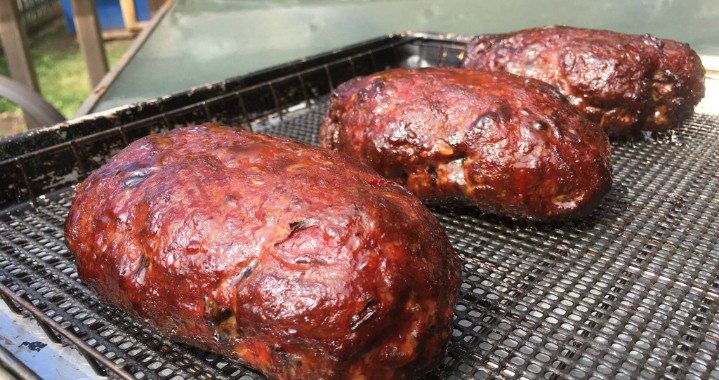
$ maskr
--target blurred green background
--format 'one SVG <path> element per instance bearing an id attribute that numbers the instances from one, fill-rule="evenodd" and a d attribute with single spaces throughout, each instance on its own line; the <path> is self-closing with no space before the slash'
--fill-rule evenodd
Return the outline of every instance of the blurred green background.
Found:
<path id="1" fill-rule="evenodd" d="M 29 38 L 29 47 L 35 68 L 42 96 L 65 116 L 70 118 L 90 92 L 91 88 L 85 69 L 85 65 L 75 37 L 67 32 L 61 20 L 57 20 Z M 105 48 L 110 65 L 116 62 L 122 55 L 132 41 L 126 40 L 105 42 Z M 0 113 L 12 113 L 19 117 L 19 110 L 5 99 L 0 99 Z M 0 57 L 0 74 L 9 76 L 6 57 L 3 53 Z M 6 119 L 10 115 L 5 115 Z"/>

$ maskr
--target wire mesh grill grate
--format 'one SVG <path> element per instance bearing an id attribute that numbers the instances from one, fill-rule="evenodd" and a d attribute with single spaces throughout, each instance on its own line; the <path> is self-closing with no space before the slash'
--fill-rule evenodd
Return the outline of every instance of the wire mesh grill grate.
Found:
<path id="1" fill-rule="evenodd" d="M 463 281 L 453 327 L 453 336 L 444 364 L 435 375 L 448 378 L 522 377 L 527 378 L 657 378 L 719 378 L 719 249 L 716 242 L 719 229 L 719 119 L 697 114 L 681 129 L 651 141 L 617 142 L 613 144 L 614 189 L 587 220 L 563 225 L 524 224 L 489 216 L 476 215 L 472 210 L 434 209 L 455 248 L 464 260 Z M 73 193 L 71 188 L 38 199 L 35 208 L 16 209 L 0 216 L 0 282 L 33 301 L 34 305 L 136 378 L 260 378 L 257 374 L 216 355 L 165 340 L 121 312 L 98 301 L 93 293 L 78 281 L 71 255 L 63 243 L 62 225 Z M 311 109 L 299 110 L 252 126 L 256 131 L 316 143 L 317 130 L 328 105 L 323 97 Z"/>
<path id="2" fill-rule="evenodd" d="M 529 378 L 657 378 L 719 378 L 719 246 L 719 118 L 697 114 L 677 131 L 646 141 L 613 143 L 614 187 L 596 211 L 583 222 L 556 225 L 522 224 L 490 216 L 480 216 L 471 210 L 434 209 L 456 250 L 464 258 L 463 282 L 447 356 L 436 376 L 451 378 L 520 377 Z M 32 304 L 135 378 L 260 378 L 257 374 L 219 356 L 168 341 L 125 314 L 99 302 L 94 294 L 78 281 L 72 258 L 64 244 L 62 226 L 73 191 L 68 188 L 37 199 L 35 207 L 14 208 L 0 215 L 0 283 L 31 300 Z M 267 119 L 252 126 L 255 131 L 316 143 L 317 129 L 327 109 L 327 97 L 312 99 L 312 107 Z M 420 56 L 434 57 L 438 63 L 456 64 L 451 47 L 419 44 Z"/>
<path id="3" fill-rule="evenodd" d="M 644 141 L 613 142 L 613 189 L 597 210 L 587 220 L 558 226 L 523 224 L 488 216 L 478 216 L 471 210 L 434 210 L 443 224 L 454 247 L 464 259 L 464 281 L 454 324 L 453 339 L 441 374 L 453 378 L 482 378 L 492 376 L 538 378 L 544 377 L 653 378 L 719 378 L 719 313 L 719 250 L 717 243 L 719 228 L 719 119 L 697 114 L 679 130 Z M 316 143 L 316 126 L 327 106 L 298 115 L 264 132 Z"/>

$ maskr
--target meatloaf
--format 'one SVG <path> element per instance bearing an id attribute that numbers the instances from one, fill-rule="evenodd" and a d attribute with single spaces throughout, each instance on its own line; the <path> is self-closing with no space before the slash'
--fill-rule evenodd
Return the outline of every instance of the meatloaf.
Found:
<path id="1" fill-rule="evenodd" d="M 79 184 L 64 228 L 69 249 L 74 253 L 80 278 L 105 300 L 143 320 L 162 333 L 177 340 L 238 359 L 271 378 L 292 379 L 367 378 L 411 378 L 429 371 L 443 358 L 459 284 L 459 263 L 437 219 L 407 190 L 336 153 L 285 140 L 214 125 L 201 125 L 150 136 L 134 142 Z"/>
<path id="2" fill-rule="evenodd" d="M 428 203 L 472 204 L 484 211 L 511 217 L 541 221 L 553 221 L 579 217 L 591 211 L 610 187 L 610 147 L 606 136 L 598 126 L 584 117 L 550 86 L 542 82 L 501 72 L 493 73 L 451 68 L 427 68 L 423 69 L 395 69 L 353 79 L 339 86 L 332 94 L 330 108 L 320 131 L 320 145 L 342 152 L 367 164 L 384 176 L 404 185 L 412 192 Z"/>
<path id="3" fill-rule="evenodd" d="M 694 107 L 704 96 L 704 69 L 698 55 L 686 44 L 647 35 L 631 35 L 608 31 L 556 26 L 530 29 L 505 34 L 477 36 L 468 45 L 463 66 L 476 70 L 503 71 L 544 81 L 554 86 L 589 119 L 597 123 L 612 136 L 632 135 L 641 130 L 660 131 L 676 127 L 692 114 Z"/>

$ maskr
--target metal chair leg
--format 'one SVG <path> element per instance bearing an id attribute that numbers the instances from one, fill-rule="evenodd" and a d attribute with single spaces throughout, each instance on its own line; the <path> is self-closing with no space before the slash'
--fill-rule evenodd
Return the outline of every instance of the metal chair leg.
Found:
<path id="1" fill-rule="evenodd" d="M 8 78 L 4 76 L 0 75 L 0 97 L 7 99 L 21 108 L 34 119 L 38 121 L 43 126 L 50 126 L 65 121 L 65 117 L 56 109 L 46 101 L 38 94 L 29 87 Z"/>

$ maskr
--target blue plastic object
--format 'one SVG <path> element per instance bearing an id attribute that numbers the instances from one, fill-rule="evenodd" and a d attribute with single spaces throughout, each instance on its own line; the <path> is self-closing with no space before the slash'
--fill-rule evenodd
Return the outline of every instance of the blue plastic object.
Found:
<path id="1" fill-rule="evenodd" d="M 102 30 L 115 29 L 124 28 L 124 23 L 120 6 L 119 0 L 96 0 L 95 4 L 99 23 Z M 66 28 L 70 34 L 75 34 L 75 26 L 73 20 L 73 13 L 71 0 L 61 0 Z M 150 19 L 150 12 L 147 0 L 134 0 L 136 10 L 136 14 L 138 21 L 145 21 Z"/>

